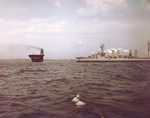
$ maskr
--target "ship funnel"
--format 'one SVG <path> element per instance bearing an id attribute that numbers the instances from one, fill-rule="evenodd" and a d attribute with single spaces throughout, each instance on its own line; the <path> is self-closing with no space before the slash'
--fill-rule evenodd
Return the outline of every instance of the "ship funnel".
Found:
<path id="1" fill-rule="evenodd" d="M 118 49 L 117 54 L 117 58 L 121 57 L 120 56 L 120 51 Z"/>
<path id="2" fill-rule="evenodd" d="M 42 48 L 40 54 L 43 55 L 44 55 L 44 50 Z"/>
<path id="3" fill-rule="evenodd" d="M 114 58 L 114 50 L 112 50 L 112 58 Z"/>
<path id="4" fill-rule="evenodd" d="M 132 56 L 132 50 L 129 50 L 129 58 L 133 57 Z"/>
<path id="5" fill-rule="evenodd" d="M 138 58 L 138 51 L 136 49 L 135 52 L 134 57 L 137 58 Z"/>

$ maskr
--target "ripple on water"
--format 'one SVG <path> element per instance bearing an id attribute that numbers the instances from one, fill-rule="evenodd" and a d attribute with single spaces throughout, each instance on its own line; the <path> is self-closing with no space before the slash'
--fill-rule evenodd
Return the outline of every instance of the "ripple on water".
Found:
<path id="1" fill-rule="evenodd" d="M 83 63 L 77 63 L 74 61 L 46 61 L 43 63 L 32 63 L 28 60 L 23 60 L 11 61 L 7 60 L 7 61 L 0 62 L 1 71 L 0 78 L 0 117 L 3 118 L 55 118 L 99 118 L 103 115 L 106 118 L 149 118 L 150 114 L 149 112 L 150 102 L 150 81 L 149 77 L 150 75 L 149 70 L 150 66 L 149 63 Z M 78 107 L 72 102 L 72 98 L 78 94 L 80 94 L 80 100 L 86 103 L 86 105 L 82 107 Z"/>

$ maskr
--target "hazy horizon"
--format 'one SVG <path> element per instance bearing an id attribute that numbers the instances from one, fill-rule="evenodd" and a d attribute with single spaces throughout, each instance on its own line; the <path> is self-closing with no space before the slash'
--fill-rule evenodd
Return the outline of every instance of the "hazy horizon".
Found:
<path id="1" fill-rule="evenodd" d="M 117 48 L 121 48 L 125 50 L 139 50 L 139 55 L 144 56 L 147 56 L 147 41 L 150 40 L 150 1 L 148 0 L 82 0 L 21 0 L 0 0 L 0 31 L 1 29 L 0 38 L 0 59 L 7 59 L 16 58 L 29 59 L 28 54 L 38 54 L 41 52 L 36 48 L 43 48 L 45 55 L 44 59 L 73 59 L 77 56 L 88 56 L 95 52 L 99 51 L 100 44 L 103 43 L 106 45 L 105 49 Z"/>

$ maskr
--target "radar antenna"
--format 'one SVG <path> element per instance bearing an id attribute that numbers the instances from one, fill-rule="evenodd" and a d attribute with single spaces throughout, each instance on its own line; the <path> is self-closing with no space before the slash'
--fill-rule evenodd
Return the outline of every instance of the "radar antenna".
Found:
<path id="1" fill-rule="evenodd" d="M 150 41 L 147 41 L 148 45 L 148 58 L 149 58 L 150 46 Z"/>
<path id="2" fill-rule="evenodd" d="M 104 46 L 106 45 L 102 44 L 100 46 L 101 50 L 100 53 L 101 57 L 104 57 L 106 53 L 104 51 Z"/>
<path id="3" fill-rule="evenodd" d="M 104 44 L 102 44 L 100 45 L 101 51 L 104 51 Z"/>

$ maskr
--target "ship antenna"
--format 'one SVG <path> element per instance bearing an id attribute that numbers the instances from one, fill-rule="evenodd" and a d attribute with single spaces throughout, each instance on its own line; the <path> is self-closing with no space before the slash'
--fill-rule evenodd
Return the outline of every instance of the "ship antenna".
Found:
<path id="1" fill-rule="evenodd" d="M 101 57 L 105 56 L 104 49 L 104 44 L 102 44 L 100 45 L 101 51 L 100 53 Z"/>
<path id="2" fill-rule="evenodd" d="M 40 54 L 43 55 L 44 55 L 44 51 L 42 47 L 41 50 Z"/>
<path id="3" fill-rule="evenodd" d="M 149 58 L 150 46 L 150 41 L 146 41 L 148 42 L 148 58 Z"/>

